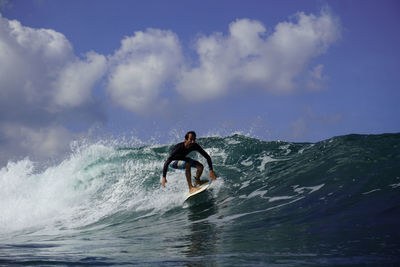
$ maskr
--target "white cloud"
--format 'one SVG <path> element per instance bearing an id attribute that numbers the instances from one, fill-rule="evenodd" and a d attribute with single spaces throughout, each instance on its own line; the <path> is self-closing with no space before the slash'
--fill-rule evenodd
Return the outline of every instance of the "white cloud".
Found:
<path id="1" fill-rule="evenodd" d="M 106 58 L 102 55 L 97 54 L 94 52 L 90 52 L 86 55 L 87 59 L 83 60 L 77 59 L 71 62 L 61 70 L 58 78 L 54 84 L 54 99 L 56 104 L 60 106 L 67 106 L 72 107 L 81 105 L 91 99 L 91 91 L 94 85 L 106 72 Z"/>
<path id="2" fill-rule="evenodd" d="M 209 36 L 202 36 L 196 42 L 196 51 L 198 55 L 198 66 L 193 66 L 183 57 L 178 37 L 173 32 L 154 29 L 135 32 L 135 34 L 122 40 L 120 48 L 107 61 L 105 56 L 90 51 L 83 60 L 75 56 L 71 45 L 63 34 L 47 29 L 35 29 L 23 26 L 17 21 L 10 21 L 0 16 L 0 64 L 0 103 L 17 102 L 21 105 L 40 106 L 48 111 L 57 112 L 63 109 L 80 106 L 90 102 L 92 89 L 98 80 L 107 72 L 108 81 L 107 91 L 115 104 L 133 112 L 148 112 L 160 103 L 167 102 L 164 92 L 168 88 L 175 88 L 177 92 L 187 99 L 198 101 L 220 97 L 235 90 L 262 89 L 271 93 L 287 93 L 297 89 L 296 79 L 301 75 L 307 75 L 307 67 L 311 60 L 325 51 L 339 36 L 339 27 L 335 18 L 327 12 L 323 11 L 318 15 L 307 15 L 299 12 L 292 21 L 282 22 L 269 32 L 261 22 L 248 19 L 240 19 L 230 24 L 228 34 L 215 33 Z M 308 71 L 308 81 L 305 85 L 313 89 L 319 88 L 326 77 L 322 73 L 323 65 L 318 65 L 312 71 Z"/>
<path id="3" fill-rule="evenodd" d="M 56 105 L 63 107 L 73 107 L 85 104 L 90 99 L 92 86 L 103 76 L 106 69 L 106 60 L 104 56 L 91 52 L 86 55 L 86 60 L 81 60 L 74 55 L 72 46 L 63 34 L 50 29 L 36 29 L 23 26 L 16 20 L 8 20 L 0 16 L 0 103 L 12 102 L 22 108 L 26 108 L 26 104 L 33 107 L 50 108 Z"/>
<path id="4" fill-rule="evenodd" d="M 0 127 L 0 138 L 6 141 L 4 145 L 2 145 L 2 149 L 6 149 L 8 155 L 0 155 L 0 161 L 6 162 L 14 157 L 18 157 L 20 155 L 29 155 L 36 159 L 45 159 L 61 155 L 70 149 L 69 143 L 76 136 L 62 126 L 56 125 L 47 126 L 42 128 L 33 128 L 17 123 L 2 123 Z"/>
<path id="5" fill-rule="evenodd" d="M 198 58 L 197 66 L 192 64 L 192 60 L 183 56 L 180 42 L 176 34 L 170 31 L 151 29 L 136 32 L 121 41 L 121 46 L 113 55 L 107 56 L 91 52 L 81 57 L 76 56 L 70 42 L 63 34 L 50 29 L 36 29 L 24 26 L 16 20 L 9 20 L 0 16 L 0 151 L 8 144 L 13 144 L 21 151 L 28 151 L 51 155 L 52 151 L 60 151 L 74 135 L 61 125 L 65 120 L 70 124 L 83 120 L 89 124 L 101 121 L 99 107 L 95 107 L 92 97 L 93 88 L 102 77 L 107 76 L 106 88 L 108 95 L 116 105 L 136 113 L 148 113 L 155 109 L 160 110 L 164 107 L 174 90 L 185 98 L 195 101 L 199 101 L 221 97 L 236 90 L 261 89 L 271 93 L 286 93 L 297 89 L 296 79 L 301 75 L 309 77 L 309 88 L 319 88 L 327 78 L 323 73 L 323 65 L 318 65 L 311 71 L 306 70 L 311 60 L 327 50 L 332 43 L 339 37 L 339 27 L 335 18 L 323 10 L 319 15 L 307 15 L 299 12 L 292 21 L 279 23 L 274 29 L 268 30 L 259 20 L 241 19 L 230 24 L 228 34 L 216 33 L 198 38 L 194 43 Z M 26 144 L 32 143 L 32 150 Z"/>
<path id="6" fill-rule="evenodd" d="M 233 89 L 261 88 L 266 91 L 274 93 L 287 93 L 296 89 L 295 79 L 306 70 L 310 60 L 324 52 L 339 36 L 339 27 L 336 19 L 323 10 L 319 16 L 297 13 L 295 22 L 285 22 L 279 23 L 271 34 L 267 36 L 267 30 L 260 22 L 247 19 L 238 20 L 232 23 L 229 28 L 229 34 L 225 36 L 219 33 L 199 38 L 196 43 L 196 49 L 199 56 L 199 66 L 192 68 L 186 68 L 182 74 L 182 79 L 178 82 L 177 90 L 188 99 L 192 97 L 197 100 L 211 99 L 226 94 Z"/>
<path id="7" fill-rule="evenodd" d="M 51 88 L 50 85 L 57 75 L 64 62 L 70 58 L 73 54 L 71 45 L 63 35 L 52 30 L 42 29 L 37 30 L 32 28 L 22 26 L 18 21 L 5 19 L 0 16 L 0 78 L 1 102 L 13 100 L 25 105 L 42 104 L 49 102 L 50 92 Z"/>
<path id="8" fill-rule="evenodd" d="M 106 68 L 106 58 L 93 52 L 87 54 L 85 59 L 81 60 L 75 55 L 71 44 L 63 34 L 50 29 L 36 29 L 24 26 L 18 21 L 5 19 L 0 13 L 0 153 L 0 160 L 13 154 L 29 155 L 46 155 L 50 157 L 64 150 L 74 134 L 70 133 L 61 123 L 66 122 L 79 122 L 84 121 L 90 124 L 102 120 L 98 107 L 94 107 L 91 98 L 91 90 L 96 81 L 100 79 Z"/>
<path id="9" fill-rule="evenodd" d="M 309 72 L 309 74 L 308 79 L 306 83 L 306 87 L 310 90 L 314 91 L 315 90 L 319 90 L 323 88 L 325 86 L 324 85 L 328 79 L 328 77 L 323 74 L 323 67 L 325 67 L 321 64 L 320 64 L 316 66 Z"/>
<path id="10" fill-rule="evenodd" d="M 145 32 L 138 31 L 131 37 L 126 37 L 122 42 L 120 49 L 110 58 L 111 64 L 111 72 L 109 75 L 109 81 L 107 89 L 115 103 L 130 111 L 137 112 L 146 112 L 151 110 L 160 96 L 161 90 L 165 88 L 168 84 L 172 84 L 176 78 L 177 72 L 182 60 L 182 53 L 178 38 L 175 34 L 169 31 L 164 31 L 153 29 L 149 29 Z"/>

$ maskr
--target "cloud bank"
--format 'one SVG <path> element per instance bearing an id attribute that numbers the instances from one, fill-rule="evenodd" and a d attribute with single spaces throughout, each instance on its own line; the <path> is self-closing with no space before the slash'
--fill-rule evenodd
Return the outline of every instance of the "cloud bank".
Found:
<path id="1" fill-rule="evenodd" d="M 91 97 L 93 86 L 104 74 L 106 70 L 106 60 L 105 56 L 90 52 L 82 59 L 74 55 L 72 45 L 63 34 L 50 29 L 36 29 L 24 26 L 16 20 L 9 20 L 0 16 L 0 144 L 1 148 L 12 145 L 12 149 L 2 151 L 8 151 L 7 155 L 2 154 L 1 156 L 11 158 L 15 155 L 9 155 L 10 150 L 17 154 L 48 156 L 66 150 L 68 146 L 68 142 L 74 135 L 61 123 L 68 121 L 73 117 L 73 122 L 89 122 L 85 119 L 90 118 L 89 124 L 102 119 L 99 111 L 94 108 Z"/>
<path id="2" fill-rule="evenodd" d="M 234 89 L 245 90 L 256 88 L 272 93 L 288 93 L 298 89 L 295 79 L 304 72 L 312 59 L 325 52 L 330 45 L 339 37 L 339 28 L 335 19 L 329 13 L 323 12 L 318 16 L 299 13 L 295 16 L 294 22 L 280 22 L 269 35 L 264 25 L 257 21 L 246 19 L 238 20 L 230 24 L 228 35 L 217 33 L 199 38 L 196 44 L 196 50 L 199 56 L 199 63 L 197 67 L 187 69 L 183 71 L 182 78 L 179 82 L 176 89 L 187 98 L 194 96 L 199 100 L 210 99 L 224 95 Z M 313 73 L 321 75 L 322 67 L 320 67 Z M 314 79 L 314 88 L 317 87 L 316 80 Z"/>
<path id="3" fill-rule="evenodd" d="M 120 48 L 110 58 L 111 71 L 108 75 L 108 85 L 107 89 L 114 103 L 130 111 L 138 113 L 149 111 L 154 104 L 169 101 L 159 97 L 166 91 L 173 91 L 185 99 L 196 102 L 218 98 L 238 90 L 249 90 L 256 89 L 275 94 L 288 94 L 302 87 L 306 87 L 313 90 L 320 89 L 328 78 L 322 74 L 323 65 L 319 64 L 308 71 L 309 64 L 312 60 L 325 52 L 340 36 L 340 29 L 338 21 L 330 13 L 323 11 L 318 15 L 307 15 L 301 12 L 292 17 L 291 21 L 278 23 L 273 30 L 267 31 L 266 27 L 259 21 L 247 19 L 239 19 L 229 25 L 229 30 L 227 34 L 215 33 L 208 36 L 202 36 L 195 40 L 195 50 L 198 58 L 184 58 L 178 37 L 172 32 L 152 29 L 142 32 L 136 32 L 132 37 L 127 37 L 123 40 Z M 303 80 L 302 84 L 295 81 Z"/>
<path id="4" fill-rule="evenodd" d="M 53 155 L 53 152 L 66 150 L 67 141 L 73 139 L 78 134 L 68 129 L 67 124 L 82 123 L 88 125 L 104 120 L 104 107 L 93 96 L 94 89 L 103 90 L 114 105 L 137 114 L 162 111 L 164 106 L 173 101 L 176 96 L 186 100 L 197 102 L 218 98 L 243 90 L 259 90 L 274 94 L 287 94 L 304 87 L 317 91 L 327 79 L 323 72 L 323 65 L 310 66 L 311 61 L 323 53 L 340 37 L 340 28 L 337 20 L 328 12 L 322 10 L 319 15 L 298 13 L 288 21 L 279 23 L 272 29 L 268 29 L 259 21 L 248 19 L 239 19 L 231 23 L 226 34 L 216 33 L 207 36 L 203 35 L 194 40 L 195 58 L 185 56 L 178 36 L 170 30 L 150 29 L 138 31 L 122 40 L 121 45 L 112 55 L 102 55 L 92 51 L 80 56 L 76 56 L 71 43 L 63 34 L 50 29 L 36 29 L 24 26 L 16 20 L 8 20 L 0 15 L 0 148 L 13 143 L 14 150 L 21 154 Z M 107 98 L 100 101 L 107 102 Z"/>
<path id="5" fill-rule="evenodd" d="M 130 111 L 137 112 L 142 112 L 147 111 L 153 106 L 160 103 L 159 97 L 162 90 L 168 89 L 168 85 L 174 82 L 183 59 L 180 44 L 177 36 L 170 31 L 165 31 L 154 29 L 149 29 L 144 32 L 140 31 L 136 32 L 133 37 L 127 37 L 121 42 L 121 46 L 110 59 L 110 70 L 107 89 L 110 94 L 113 101 L 118 105 Z M 166 101 L 165 98 L 161 103 Z"/>

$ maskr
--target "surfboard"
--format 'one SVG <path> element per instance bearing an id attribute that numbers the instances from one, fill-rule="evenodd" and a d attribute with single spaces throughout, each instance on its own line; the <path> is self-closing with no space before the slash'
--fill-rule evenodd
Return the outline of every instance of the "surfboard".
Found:
<path id="1" fill-rule="evenodd" d="M 187 200 L 192 198 L 192 197 L 197 195 L 205 191 L 210 185 L 210 183 L 208 182 L 206 183 L 205 183 L 199 186 L 200 189 L 192 193 L 189 193 L 185 198 L 184 202 L 188 201 Z"/>

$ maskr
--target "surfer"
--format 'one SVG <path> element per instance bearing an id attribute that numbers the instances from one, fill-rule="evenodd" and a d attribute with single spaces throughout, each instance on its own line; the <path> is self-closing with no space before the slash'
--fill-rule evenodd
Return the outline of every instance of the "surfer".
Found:
<path id="1" fill-rule="evenodd" d="M 200 178 L 202 174 L 203 170 L 203 165 L 199 162 L 188 157 L 187 156 L 190 152 L 195 151 L 199 152 L 207 161 L 209 168 L 209 172 L 211 180 L 216 180 L 216 175 L 213 170 L 211 158 L 208 154 L 201 146 L 196 143 L 196 133 L 193 131 L 189 131 L 185 136 L 185 141 L 175 145 L 170 154 L 164 165 L 163 170 L 162 184 L 163 188 L 167 182 L 166 176 L 167 172 L 169 166 L 176 169 L 185 169 L 187 181 L 189 188 L 190 193 L 196 192 L 197 188 L 192 185 L 191 176 L 191 168 L 196 168 L 195 185 L 200 185 L 208 181 L 201 181 Z"/>

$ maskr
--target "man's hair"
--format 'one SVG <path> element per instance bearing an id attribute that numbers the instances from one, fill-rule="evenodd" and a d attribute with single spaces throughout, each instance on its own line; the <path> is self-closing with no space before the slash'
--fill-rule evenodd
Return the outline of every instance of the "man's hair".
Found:
<path id="1" fill-rule="evenodd" d="M 191 134 L 195 137 L 193 138 L 196 138 L 196 133 L 194 131 L 191 131 L 187 132 L 185 136 L 185 140 L 188 140 L 190 134 Z"/>

